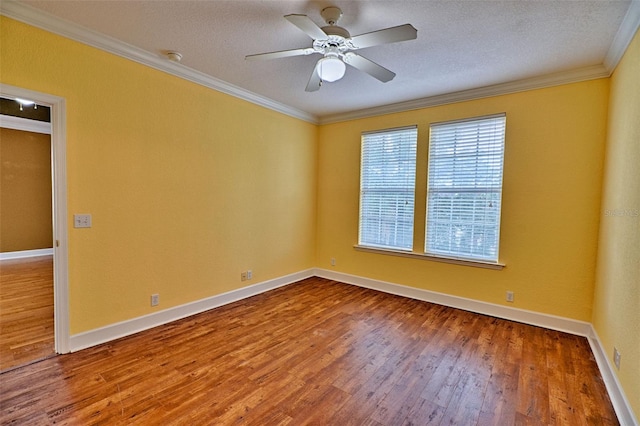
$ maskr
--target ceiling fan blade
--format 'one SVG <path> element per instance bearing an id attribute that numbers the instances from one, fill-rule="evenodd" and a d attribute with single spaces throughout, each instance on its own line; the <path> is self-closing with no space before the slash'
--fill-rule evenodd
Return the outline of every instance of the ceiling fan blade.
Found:
<path id="1" fill-rule="evenodd" d="M 319 90 L 321 86 L 321 79 L 318 73 L 318 67 L 319 61 L 318 61 L 315 66 L 305 89 L 306 92 L 313 92 Z"/>
<path id="2" fill-rule="evenodd" d="M 352 37 L 350 43 L 354 49 L 359 49 L 378 45 L 382 44 L 391 43 L 409 40 L 417 38 L 417 30 L 410 24 L 406 24 L 404 25 L 398 26 L 372 32 L 359 35 Z"/>
<path id="3" fill-rule="evenodd" d="M 299 48 L 301 49 L 296 49 L 280 51 L 265 53 L 248 55 L 244 58 L 247 60 L 265 60 L 282 58 L 295 56 L 308 55 L 313 53 L 316 51 L 312 48 Z"/>
<path id="4" fill-rule="evenodd" d="M 383 82 L 387 82 L 391 80 L 395 77 L 395 73 L 387 69 L 364 57 L 351 52 L 349 52 L 344 55 L 344 62 L 362 71 Z"/>
<path id="5" fill-rule="evenodd" d="M 295 14 L 291 14 L 283 17 L 286 19 L 308 35 L 315 40 L 323 40 L 328 38 L 327 34 L 309 18 L 305 15 Z"/>

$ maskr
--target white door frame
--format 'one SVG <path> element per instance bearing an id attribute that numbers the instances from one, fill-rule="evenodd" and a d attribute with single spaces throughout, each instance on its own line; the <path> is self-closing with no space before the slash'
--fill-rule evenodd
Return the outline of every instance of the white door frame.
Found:
<path id="1" fill-rule="evenodd" d="M 52 183 L 52 196 L 54 251 L 54 317 L 55 351 L 60 354 L 70 352 L 69 343 L 70 338 L 69 319 L 68 255 L 68 238 L 66 164 L 66 107 L 64 98 L 4 84 L 0 84 L 0 96 L 11 99 L 16 98 L 28 99 L 51 108 Z"/>

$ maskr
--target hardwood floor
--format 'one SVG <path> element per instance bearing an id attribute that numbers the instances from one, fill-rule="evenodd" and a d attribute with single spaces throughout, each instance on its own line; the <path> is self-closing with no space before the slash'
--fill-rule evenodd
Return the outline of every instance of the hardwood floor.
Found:
<path id="1" fill-rule="evenodd" d="M 0 261 L 0 372 L 8 369 L 54 355 L 54 331 L 53 256 L 44 256 L 40 257 Z"/>
<path id="2" fill-rule="evenodd" d="M 1 374 L 0 419 L 1 424 L 120 424 L 395 425 L 613 425 L 618 423 L 588 343 L 584 338 L 396 296 L 318 278 L 313 278 L 138 334 L 72 354 L 60 356 Z"/>

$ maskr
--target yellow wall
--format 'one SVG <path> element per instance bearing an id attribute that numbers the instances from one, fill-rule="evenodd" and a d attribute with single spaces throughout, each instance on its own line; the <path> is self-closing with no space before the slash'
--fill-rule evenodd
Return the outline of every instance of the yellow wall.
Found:
<path id="1" fill-rule="evenodd" d="M 591 320 L 603 157 L 607 112 L 608 78 L 562 86 L 322 126 L 319 139 L 318 240 L 317 265 L 331 270 L 330 259 L 336 258 L 336 271 L 498 304 L 587 321 Z M 427 148 L 430 123 L 504 112 L 507 118 L 500 260 L 508 266 L 500 271 L 355 251 L 352 245 L 357 244 L 360 153 L 360 134 L 364 131 L 411 125 L 418 125 L 418 152 L 414 251 L 422 252 L 424 245 Z M 515 291 L 515 303 L 507 304 L 504 297 L 507 290 Z"/>
<path id="2" fill-rule="evenodd" d="M 624 356 L 619 378 L 638 413 L 640 343 L 638 339 L 640 303 L 637 277 L 639 245 L 638 218 L 604 215 L 605 209 L 640 209 L 638 173 L 640 42 L 636 39 L 612 79 L 603 79 L 321 126 L 300 121 L 3 17 L 1 23 L 1 82 L 66 98 L 67 110 L 67 146 L 70 313 L 72 335 L 155 311 L 149 305 L 150 293 L 160 293 L 161 309 L 201 299 L 253 283 L 239 281 L 240 271 L 253 269 L 255 283 L 316 266 L 337 271 L 594 323 L 607 350 L 618 347 Z M 428 129 L 430 123 L 502 112 L 507 113 L 507 125 L 500 261 L 508 266 L 500 271 L 354 251 L 357 240 L 360 132 L 416 124 L 419 132 L 415 251 L 423 247 Z M 93 229 L 73 229 L 72 213 L 92 213 Z M 504 302 L 506 290 L 515 291 L 515 304 Z M 603 177 L 604 141 L 608 141 L 606 171 Z M 600 221 L 600 255 L 596 257 Z"/>
<path id="3" fill-rule="evenodd" d="M 128 319 L 313 267 L 315 259 L 315 215 L 317 127 L 127 60 L 3 17 L 1 23 L 2 83 L 64 97 L 67 109 L 67 162 L 69 229 L 70 332 L 74 334 Z M 92 229 L 73 229 L 71 217 L 75 213 L 92 213 Z M 253 281 L 240 282 L 240 272 L 252 268 Z M 150 294 L 160 293 L 160 307 L 150 308 Z"/>
<path id="4" fill-rule="evenodd" d="M 640 117 L 640 33 L 638 33 L 611 78 L 608 130 L 601 216 L 601 222 L 593 319 L 594 326 L 609 357 L 613 358 L 613 347 L 617 348 L 622 355 L 619 379 L 637 417 L 640 416 Z"/>
<path id="5" fill-rule="evenodd" d="M 4 253 L 8 252 L 39 249 L 52 248 L 52 199 L 51 176 L 51 140 L 50 135 L 4 128 L 0 128 L 0 252 Z"/>

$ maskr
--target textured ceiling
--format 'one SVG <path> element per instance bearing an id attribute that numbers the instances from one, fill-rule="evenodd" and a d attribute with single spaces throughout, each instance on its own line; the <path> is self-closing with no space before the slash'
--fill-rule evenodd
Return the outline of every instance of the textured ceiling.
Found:
<path id="1" fill-rule="evenodd" d="M 322 117 L 573 70 L 603 64 L 630 5 L 628 0 L 602 1 L 517 0 L 505 1 L 413 1 L 409 0 L 331 1 L 267 0 L 199 1 L 26 1 L 22 2 L 51 14 L 127 43 L 159 56 L 166 50 L 177 50 L 183 54 L 182 65 L 317 117 Z M 282 17 L 288 14 L 306 14 L 320 26 L 324 25 L 319 11 L 328 6 L 339 6 L 344 12 L 339 24 L 355 35 L 410 22 L 419 32 L 416 40 L 367 48 L 357 52 L 397 73 L 392 82 L 382 83 L 350 67 L 342 81 L 324 84 L 318 92 L 308 93 L 304 90 L 319 55 L 262 61 L 245 61 L 244 55 L 311 46 L 312 39 Z"/>

